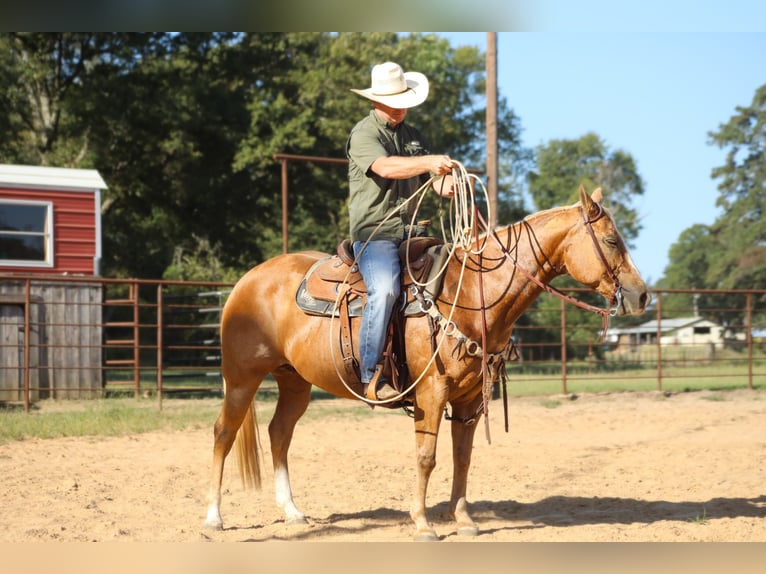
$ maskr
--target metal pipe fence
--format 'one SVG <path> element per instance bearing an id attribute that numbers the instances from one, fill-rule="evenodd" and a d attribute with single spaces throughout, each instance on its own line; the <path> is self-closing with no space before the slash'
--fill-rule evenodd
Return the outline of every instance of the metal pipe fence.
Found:
<path id="1" fill-rule="evenodd" d="M 0 368 L 0 402 L 23 402 L 26 410 L 38 399 L 76 399 L 131 394 L 136 397 L 156 394 L 161 403 L 164 393 L 221 393 L 219 317 L 225 299 L 233 284 L 227 283 L 64 277 L 0 275 L 0 353 L 3 359 Z"/>
<path id="2" fill-rule="evenodd" d="M 168 393 L 221 394 L 219 319 L 221 310 L 233 283 L 221 283 L 24 275 L 0 275 L 0 403 L 23 402 L 27 411 L 34 401 L 45 399 L 75 399 L 119 395 L 156 396 L 160 402 Z M 700 384 L 715 388 L 755 388 L 766 384 L 766 290 L 654 290 L 652 307 L 641 317 L 614 318 L 603 339 L 600 318 L 544 294 L 518 322 L 514 331 L 518 358 L 506 367 L 511 393 L 572 393 L 609 390 L 656 390 L 668 392 L 696 388 Z M 584 289 L 571 289 L 572 294 L 584 298 L 591 296 Z"/>

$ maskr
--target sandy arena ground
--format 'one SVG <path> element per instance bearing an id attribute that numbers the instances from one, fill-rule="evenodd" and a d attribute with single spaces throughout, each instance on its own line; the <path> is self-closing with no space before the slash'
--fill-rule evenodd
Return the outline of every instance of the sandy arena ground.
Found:
<path id="1" fill-rule="evenodd" d="M 492 401 L 490 410 L 492 444 L 487 444 L 483 420 L 477 430 L 468 494 L 481 535 L 469 540 L 486 542 L 565 541 L 766 541 L 766 391 L 716 393 L 583 395 L 572 401 L 564 397 L 510 399 L 510 433 L 504 433 L 502 402 Z M 23 441 L 0 446 L 0 509 L 0 542 L 101 541 L 156 542 L 228 542 L 283 540 L 329 542 L 410 541 L 414 532 L 408 513 L 414 478 L 414 441 L 411 420 L 400 411 L 380 410 L 360 417 L 366 406 L 346 400 L 316 400 L 309 409 L 330 409 L 332 414 L 299 422 L 291 453 L 291 472 L 296 503 L 310 519 L 307 525 L 286 527 L 275 505 L 266 420 L 259 421 L 266 460 L 263 491 L 244 490 L 237 475 L 235 454 L 227 460 L 222 508 L 224 531 L 203 529 L 212 445 L 212 430 L 146 434 L 117 438 L 97 437 Z M 444 424 L 440 436 L 438 459 L 429 490 L 430 520 L 445 541 L 463 541 L 446 515 L 452 469 L 448 424 Z"/>

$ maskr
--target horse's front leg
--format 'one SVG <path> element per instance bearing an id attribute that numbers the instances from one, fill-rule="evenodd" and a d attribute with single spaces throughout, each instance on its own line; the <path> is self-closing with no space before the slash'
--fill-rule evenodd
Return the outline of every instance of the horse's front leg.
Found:
<path id="1" fill-rule="evenodd" d="M 291 487 L 288 466 L 288 453 L 296 423 L 305 412 L 310 401 L 311 385 L 290 369 L 277 370 L 274 375 L 277 380 L 279 391 L 279 396 L 274 414 L 268 428 L 269 432 L 274 473 L 276 505 L 283 510 L 287 524 L 302 524 L 306 522 L 305 516 L 297 507 L 294 502 Z"/>
<path id="2" fill-rule="evenodd" d="M 465 536 L 477 536 L 479 532 L 478 527 L 469 514 L 467 499 L 466 500 L 468 474 L 470 466 L 475 431 L 481 416 L 476 414 L 483 397 L 479 394 L 477 398 L 464 405 L 453 407 L 453 419 L 451 426 L 453 457 L 453 474 L 452 489 L 449 508 L 450 515 L 457 521 L 457 534 Z"/>
<path id="3" fill-rule="evenodd" d="M 414 539 L 418 541 L 431 541 L 438 540 L 437 534 L 427 519 L 426 512 L 426 497 L 429 479 L 436 464 L 436 448 L 438 434 L 442 413 L 447 401 L 448 387 L 448 379 L 444 377 L 436 377 L 429 380 L 425 380 L 416 388 L 415 411 L 416 458 L 416 486 L 410 514 L 416 528 Z"/>

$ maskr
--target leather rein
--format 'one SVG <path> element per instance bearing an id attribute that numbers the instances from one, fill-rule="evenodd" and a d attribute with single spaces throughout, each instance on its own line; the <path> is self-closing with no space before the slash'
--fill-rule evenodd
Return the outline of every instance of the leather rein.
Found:
<path id="1" fill-rule="evenodd" d="M 593 229 L 593 225 L 606 214 L 599 202 L 594 204 L 599 208 L 595 217 L 590 218 L 584 206 L 581 207 L 584 223 L 598 256 L 603 264 L 614 286 L 613 292 L 609 302 L 612 307 L 607 309 L 586 303 L 566 294 L 555 288 L 542 282 L 534 275 L 525 269 L 505 247 L 493 229 L 491 234 L 505 257 L 530 280 L 543 290 L 582 309 L 599 314 L 602 318 L 602 326 L 601 341 L 605 339 L 610 317 L 615 316 L 622 302 L 622 285 L 614 269 L 609 265 Z M 487 330 L 485 311 L 482 264 L 482 255 L 480 251 L 479 256 L 479 289 L 481 300 L 481 330 L 482 340 L 481 345 L 469 339 L 465 349 L 473 356 L 482 355 L 482 400 L 474 416 L 461 420 L 451 416 L 445 411 L 445 417 L 449 420 L 457 420 L 465 424 L 473 424 L 481 412 L 485 412 L 485 429 L 487 441 L 491 444 L 488 420 L 488 402 L 494 373 L 501 378 L 505 423 L 505 431 L 508 432 L 508 413 L 506 383 L 504 373 L 504 363 L 515 350 L 512 339 L 502 352 L 490 355 L 494 368 L 489 367 L 486 349 Z M 467 339 L 459 331 L 454 323 L 444 323 L 445 332 L 462 340 Z M 445 320 L 432 303 L 427 306 L 421 301 L 424 312 L 431 313 L 433 318 Z M 475 212 L 480 223 L 487 229 L 488 225 L 477 209 Z"/>

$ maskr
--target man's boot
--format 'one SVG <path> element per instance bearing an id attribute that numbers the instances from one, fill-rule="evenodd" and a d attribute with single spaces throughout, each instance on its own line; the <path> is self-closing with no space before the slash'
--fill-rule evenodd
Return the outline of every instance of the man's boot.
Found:
<path id="1" fill-rule="evenodd" d="M 382 401 L 392 399 L 400 394 L 391 384 L 388 380 L 382 379 L 383 365 L 381 364 L 377 364 L 373 377 L 366 390 L 366 395 L 368 400 L 375 401 L 375 400 Z"/>

